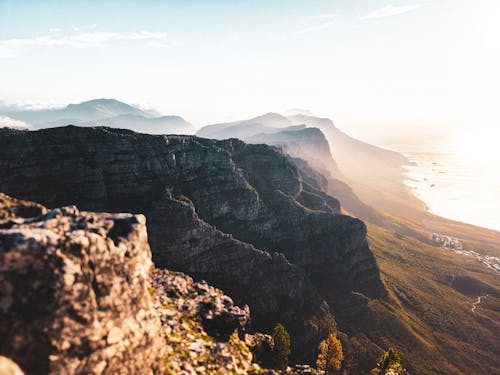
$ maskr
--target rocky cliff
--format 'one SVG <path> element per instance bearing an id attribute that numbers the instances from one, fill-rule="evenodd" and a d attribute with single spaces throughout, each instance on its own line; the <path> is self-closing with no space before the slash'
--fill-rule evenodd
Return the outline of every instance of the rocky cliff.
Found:
<path id="1" fill-rule="evenodd" d="M 245 142 L 255 144 L 266 144 L 279 147 L 290 156 L 307 160 L 314 168 L 322 173 L 326 171 L 331 174 L 340 174 L 338 167 L 332 156 L 329 144 L 321 130 L 311 127 L 306 129 L 305 125 L 299 125 L 281 129 L 272 133 L 259 133 L 243 139 Z"/>
<path id="2" fill-rule="evenodd" d="M 343 296 L 355 292 L 370 297 L 379 297 L 385 294 L 376 263 L 366 241 L 366 227 L 361 221 L 339 213 L 338 201 L 325 195 L 311 183 L 306 183 L 294 164 L 278 150 L 265 145 L 248 145 L 238 140 L 214 141 L 191 137 L 167 136 L 152 136 L 108 128 L 79 128 L 70 126 L 33 132 L 18 132 L 6 131 L 0 134 L 0 190 L 52 206 L 75 204 L 85 209 L 143 213 L 147 216 L 149 238 L 156 265 L 188 272 L 196 277 L 201 277 L 230 293 L 238 303 L 249 303 L 255 318 L 255 328 L 267 329 L 280 320 L 289 325 L 297 345 L 314 343 L 325 334 L 316 322 L 332 320 L 324 298 L 333 308 Z M 272 255 L 276 251 L 285 255 Z"/>

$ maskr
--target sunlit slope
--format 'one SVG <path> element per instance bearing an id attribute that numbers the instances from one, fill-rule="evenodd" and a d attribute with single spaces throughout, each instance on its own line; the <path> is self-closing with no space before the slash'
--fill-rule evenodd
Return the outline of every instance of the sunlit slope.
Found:
<path id="1" fill-rule="evenodd" d="M 366 350 L 367 357 L 371 355 L 370 341 L 383 348 L 392 345 L 397 347 L 410 367 L 419 374 L 464 374 L 481 373 L 494 374 L 498 372 L 500 349 L 498 338 L 500 331 L 500 305 L 498 283 L 498 276 L 474 259 L 461 256 L 450 251 L 430 245 L 413 237 L 368 224 L 368 236 L 370 247 L 375 254 L 384 280 L 390 293 L 388 300 L 373 300 L 369 303 L 364 316 L 347 323 L 359 332 L 350 332 L 351 342 L 359 351 Z M 487 296 L 476 306 L 477 296 Z M 370 362 L 366 357 L 365 369 Z"/>

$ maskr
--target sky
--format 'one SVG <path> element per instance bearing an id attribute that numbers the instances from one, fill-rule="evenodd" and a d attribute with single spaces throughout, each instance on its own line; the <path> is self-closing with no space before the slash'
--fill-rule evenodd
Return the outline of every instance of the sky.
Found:
<path id="1" fill-rule="evenodd" d="M 339 127 L 363 139 L 375 139 L 382 134 L 391 134 L 396 142 L 398 137 L 445 135 L 457 129 L 485 129 L 491 132 L 500 127 L 500 0 L 374 0 L 286 1 L 274 0 L 221 1 L 194 0 L 172 1 L 42 1 L 0 0 L 0 101 L 5 105 L 55 106 L 101 97 L 112 98 L 158 110 L 165 114 L 179 114 L 197 126 L 212 123 L 251 117 L 266 112 L 278 112 L 293 108 L 308 108 L 316 114 L 332 118 Z"/>

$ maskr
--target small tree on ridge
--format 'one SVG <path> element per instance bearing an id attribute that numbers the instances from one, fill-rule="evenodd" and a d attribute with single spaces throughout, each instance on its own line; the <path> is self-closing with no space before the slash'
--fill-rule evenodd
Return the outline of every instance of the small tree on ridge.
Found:
<path id="1" fill-rule="evenodd" d="M 274 351 L 273 349 L 275 365 L 276 369 L 284 370 L 288 367 L 288 358 L 291 352 L 290 347 L 290 337 L 288 332 L 283 325 L 279 322 L 274 329 L 273 335 L 274 345 Z"/>

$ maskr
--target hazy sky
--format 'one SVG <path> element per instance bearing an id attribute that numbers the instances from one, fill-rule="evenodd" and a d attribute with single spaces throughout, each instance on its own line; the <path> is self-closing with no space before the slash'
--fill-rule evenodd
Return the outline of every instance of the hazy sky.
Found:
<path id="1" fill-rule="evenodd" d="M 46 1 L 0 0 L 0 100 L 6 103 L 37 104 L 63 104 L 101 97 L 106 97 L 155 107 L 165 113 L 181 115 L 196 125 L 247 117 L 270 111 L 283 111 L 289 108 L 308 108 L 317 114 L 332 117 L 340 127 L 365 138 L 378 131 L 414 132 L 418 129 L 451 129 L 464 126 L 478 128 L 500 126 L 500 0 L 443 0 L 387 1 L 383 0 L 277 1 L 268 0 L 226 1 Z"/>

